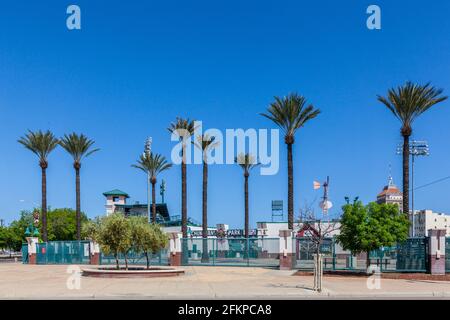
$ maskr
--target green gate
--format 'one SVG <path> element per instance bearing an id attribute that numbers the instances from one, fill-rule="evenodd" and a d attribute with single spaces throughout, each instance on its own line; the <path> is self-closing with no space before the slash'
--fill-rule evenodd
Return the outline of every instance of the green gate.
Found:
<path id="1" fill-rule="evenodd" d="M 89 241 L 52 241 L 45 243 L 38 243 L 37 245 L 36 264 L 90 264 L 90 259 L 89 255 L 90 251 L 90 245 Z"/>
<path id="2" fill-rule="evenodd" d="M 22 263 L 24 264 L 28 264 L 28 245 L 29 244 L 26 243 L 22 244 L 22 251 L 21 249 L 22 255 Z"/>
<path id="3" fill-rule="evenodd" d="M 428 258 L 428 247 L 426 238 L 411 238 L 406 241 L 402 243 L 397 244 L 397 249 L 396 271 L 419 272 L 426 272 L 427 268 Z"/>

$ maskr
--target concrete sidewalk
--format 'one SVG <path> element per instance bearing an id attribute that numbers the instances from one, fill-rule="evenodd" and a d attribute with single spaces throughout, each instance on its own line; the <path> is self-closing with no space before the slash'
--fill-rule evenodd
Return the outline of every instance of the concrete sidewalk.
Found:
<path id="1" fill-rule="evenodd" d="M 450 282 L 381 279 L 381 288 L 377 290 L 367 289 L 367 278 L 353 278 L 325 277 L 323 283 L 324 291 L 319 294 L 312 290 L 313 277 L 309 276 L 292 276 L 293 272 L 261 268 L 229 267 L 183 267 L 186 272 L 184 276 L 164 278 L 128 279 L 116 279 L 81 277 L 80 282 L 80 289 L 69 289 L 70 285 L 76 283 L 72 274 L 67 272 L 70 266 L 62 265 L 24 265 L 17 263 L 0 265 L 0 299 L 332 299 L 336 298 L 359 299 L 398 299 L 402 298 L 419 299 L 450 299 Z"/>

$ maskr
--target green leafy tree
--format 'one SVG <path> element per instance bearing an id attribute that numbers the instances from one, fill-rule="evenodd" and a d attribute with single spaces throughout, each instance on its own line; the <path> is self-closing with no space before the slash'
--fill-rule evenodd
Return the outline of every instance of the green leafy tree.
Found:
<path id="1" fill-rule="evenodd" d="M 5 249 L 6 247 L 6 237 L 7 227 L 2 227 L 4 226 L 0 227 L 0 249 Z"/>
<path id="2" fill-rule="evenodd" d="M 76 225 L 75 210 L 68 208 L 57 208 L 55 209 L 49 209 L 47 213 L 47 233 L 49 241 L 62 241 L 67 240 L 69 241 L 77 239 L 76 234 Z M 20 212 L 20 218 L 13 221 L 8 228 L 12 235 L 13 243 L 12 247 L 15 251 L 19 251 L 23 243 L 26 242 L 25 234 L 26 230 L 34 221 L 32 212 L 24 210 Z M 81 211 L 81 221 L 84 222 L 88 220 L 85 214 Z M 42 221 L 39 222 L 38 228 L 42 228 Z"/>
<path id="3" fill-rule="evenodd" d="M 0 227 L 0 248 L 9 250 L 9 254 L 10 258 L 12 255 L 12 251 L 20 251 L 21 247 L 21 242 L 19 246 L 18 244 L 21 239 L 17 237 L 17 236 L 10 227 Z"/>
<path id="4" fill-rule="evenodd" d="M 24 210 L 20 212 L 20 219 L 12 221 L 8 228 L 11 233 L 14 240 L 12 246 L 15 251 L 21 251 L 22 244 L 26 242 L 25 234 L 26 230 L 34 221 L 33 217 L 32 212 Z M 38 227 L 38 229 L 41 225 L 41 221 Z"/>
<path id="5" fill-rule="evenodd" d="M 95 241 L 100 245 L 102 251 L 107 254 L 113 254 L 116 259 L 116 268 L 119 269 L 119 254 L 125 255 L 126 269 L 128 269 L 127 255 L 132 251 L 145 253 L 148 270 L 150 266 L 150 258 L 149 254 L 158 252 L 168 245 L 168 237 L 158 225 L 153 223 L 150 225 L 145 217 L 131 217 L 127 218 L 120 214 L 116 213 L 106 217 L 98 218 L 84 222 L 82 226 L 82 234 L 83 238 Z"/>
<path id="6" fill-rule="evenodd" d="M 412 127 L 413 123 L 421 114 L 425 112 L 433 106 L 447 99 L 447 97 L 441 95 L 444 90 L 435 88 L 429 84 L 421 85 L 408 82 L 406 84 L 397 88 L 390 89 L 386 97 L 378 96 L 378 100 L 388 108 L 401 123 L 401 128 L 400 132 L 403 138 L 403 160 L 402 164 L 403 170 L 403 213 L 409 215 L 409 168 L 410 150 L 409 141 L 413 131 Z"/>
<path id="7" fill-rule="evenodd" d="M 126 269 L 128 269 L 128 264 L 127 253 L 132 245 L 131 240 L 131 226 L 129 220 L 120 213 L 114 213 L 104 217 L 100 220 L 100 226 L 96 236 L 101 249 L 106 254 L 113 254 L 116 261 L 116 268 L 119 269 L 119 254 L 124 254 L 125 258 Z"/>
<path id="8" fill-rule="evenodd" d="M 171 168 L 172 164 L 168 163 L 165 157 L 159 154 L 154 154 L 153 152 L 149 153 L 143 153 L 140 157 L 136 164 L 132 165 L 132 166 L 141 170 L 148 174 L 152 188 L 152 221 L 156 223 L 156 197 L 155 188 L 157 181 L 157 176 L 162 172 Z"/>
<path id="9" fill-rule="evenodd" d="M 77 221 L 76 214 L 75 210 L 68 208 L 58 208 L 49 210 L 48 215 L 48 240 L 51 241 L 78 240 L 77 231 Z M 87 216 L 81 211 L 79 218 L 82 223 L 87 221 Z"/>
<path id="10" fill-rule="evenodd" d="M 99 217 L 97 217 L 91 220 L 91 218 L 83 223 L 82 222 L 81 235 L 84 240 L 85 239 L 93 241 L 98 243 L 98 241 L 100 233 L 101 221 Z"/>
<path id="11" fill-rule="evenodd" d="M 305 125 L 310 120 L 317 117 L 320 113 L 320 109 L 315 109 L 313 105 L 307 105 L 306 97 L 294 93 L 282 98 L 275 96 L 275 100 L 269 107 L 266 114 L 260 114 L 263 116 L 271 120 L 283 130 L 285 135 L 285 144 L 287 145 L 288 179 L 288 228 L 293 230 L 294 222 L 294 193 L 293 170 L 293 155 L 292 148 L 295 141 L 295 134 L 297 130 Z"/>
<path id="12" fill-rule="evenodd" d="M 378 204 L 373 202 L 364 207 L 361 201 L 356 201 L 352 204 L 347 204 L 343 206 L 343 213 L 341 219 L 340 233 L 336 239 L 342 246 L 344 250 L 348 250 L 355 254 L 363 252 L 367 253 L 367 268 L 370 264 L 370 252 L 386 246 L 391 246 L 398 242 L 402 242 L 406 240 L 408 236 L 409 224 L 408 218 L 398 210 L 398 206 L 391 204 Z"/>
<path id="13" fill-rule="evenodd" d="M 166 234 L 162 231 L 159 225 L 153 223 L 149 224 L 145 218 L 141 217 L 130 217 L 131 233 L 131 249 L 137 252 L 143 252 L 146 258 L 147 270 L 150 266 L 150 259 L 149 254 L 156 253 L 168 245 L 168 238 Z"/>
<path id="14" fill-rule="evenodd" d="M 47 188 L 46 171 L 48 167 L 48 157 L 51 152 L 58 146 L 58 139 L 49 131 L 43 132 L 40 130 L 35 132 L 30 131 L 24 136 L 19 139 L 18 142 L 38 156 L 39 160 L 39 164 L 41 168 L 42 178 L 41 186 L 42 192 L 41 214 L 42 228 L 42 237 L 44 242 L 48 241 L 47 226 Z"/>
<path id="15" fill-rule="evenodd" d="M 77 240 L 81 240 L 81 229 L 82 219 L 81 215 L 80 192 L 80 177 L 81 161 L 86 157 L 101 149 L 95 148 L 94 150 L 92 147 L 95 142 L 82 134 L 79 135 L 74 133 L 68 135 L 66 134 L 60 139 L 59 144 L 72 156 L 73 160 L 73 166 L 75 170 L 76 176 L 76 222 Z"/>
<path id="16" fill-rule="evenodd" d="M 142 250 L 147 256 L 149 252 L 155 254 L 161 250 L 167 247 L 169 243 L 169 237 L 162 229 L 158 224 L 147 224 L 148 229 L 147 236 L 145 240 L 145 244 Z"/>

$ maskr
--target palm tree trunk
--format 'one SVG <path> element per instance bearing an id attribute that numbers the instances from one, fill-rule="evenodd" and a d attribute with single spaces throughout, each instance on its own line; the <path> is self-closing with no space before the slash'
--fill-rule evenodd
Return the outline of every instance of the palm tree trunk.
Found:
<path id="1" fill-rule="evenodd" d="M 153 179 L 151 183 L 152 185 L 152 222 L 155 223 L 156 223 L 156 198 L 155 187 L 156 181 L 154 180 Z"/>
<path id="2" fill-rule="evenodd" d="M 204 262 L 209 262 L 208 239 L 207 215 L 207 193 L 208 167 L 207 163 L 204 158 L 203 165 L 203 177 L 202 200 L 202 234 L 203 240 L 202 257 L 201 261 Z"/>
<path id="3" fill-rule="evenodd" d="M 42 201 L 41 205 L 42 233 L 42 238 L 44 242 L 47 242 L 48 238 L 47 227 L 47 194 L 46 189 L 47 191 L 46 184 L 46 167 L 42 167 Z"/>
<path id="4" fill-rule="evenodd" d="M 288 142 L 287 146 L 288 168 L 288 229 L 293 230 L 294 223 L 293 206 L 294 208 L 293 199 L 294 189 L 293 180 L 293 169 L 292 148 L 292 144 Z"/>
<path id="5" fill-rule="evenodd" d="M 403 135 L 404 140 L 403 145 L 403 213 L 409 216 L 409 155 L 410 157 L 409 150 L 409 135 Z"/>
<path id="6" fill-rule="evenodd" d="M 187 170 L 186 165 L 186 147 L 185 143 L 183 143 L 182 150 L 182 162 L 181 166 L 182 184 L 182 202 L 181 206 L 182 220 L 182 230 L 183 238 L 187 238 L 187 187 L 186 178 L 187 180 L 186 173 Z"/>
<path id="7" fill-rule="evenodd" d="M 186 170 L 187 172 L 186 163 L 186 145 L 183 141 L 182 150 L 182 162 L 181 166 L 182 180 L 182 206 L 181 210 L 182 218 L 181 216 L 182 222 L 182 235 L 184 239 L 186 239 L 188 235 L 187 234 L 187 186 L 186 179 L 187 181 Z M 189 256 L 188 255 L 188 244 L 187 240 L 183 240 L 182 240 L 182 265 L 187 265 Z"/>
<path id="8" fill-rule="evenodd" d="M 76 173 L 76 222 L 77 236 L 77 240 L 80 241 L 81 239 L 81 220 L 80 191 L 80 170 L 81 169 L 77 168 L 75 169 Z"/>
<path id="9" fill-rule="evenodd" d="M 150 264 L 149 258 L 148 251 L 143 252 L 145 253 L 146 259 L 146 264 L 148 270 L 150 266 Z"/>

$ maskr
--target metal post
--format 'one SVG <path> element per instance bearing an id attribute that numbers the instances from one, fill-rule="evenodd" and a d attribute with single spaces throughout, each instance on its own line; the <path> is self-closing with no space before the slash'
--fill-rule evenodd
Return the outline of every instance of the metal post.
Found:
<path id="1" fill-rule="evenodd" d="M 147 172 L 147 209 L 148 219 L 148 223 L 151 223 L 151 219 L 150 204 L 150 174 L 151 173 Z"/>
<path id="2" fill-rule="evenodd" d="M 215 259 L 217 255 L 218 247 L 218 239 L 216 238 L 217 239 L 213 239 L 213 240 L 215 244 L 213 247 L 215 247 L 215 249 L 213 255 L 213 267 L 215 264 Z"/>
<path id="3" fill-rule="evenodd" d="M 250 238 L 247 238 L 247 244 L 248 242 L 247 246 L 247 250 L 248 254 L 247 255 L 248 261 L 248 265 L 250 265 Z"/>
<path id="4" fill-rule="evenodd" d="M 415 224 L 414 205 L 414 162 L 415 156 L 416 155 L 412 154 L 412 170 L 411 189 L 411 198 L 412 216 L 412 236 L 414 239 L 415 235 Z"/>
<path id="5" fill-rule="evenodd" d="M 336 269 L 336 261 L 335 244 L 335 240 L 333 236 L 332 243 L 332 255 L 333 271 L 337 270 Z"/>

